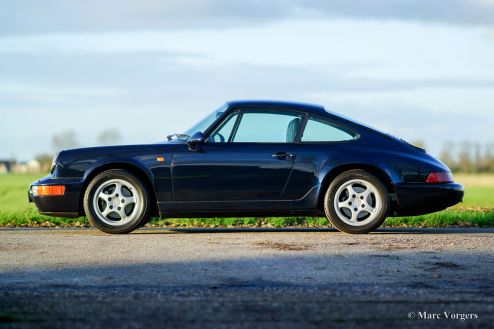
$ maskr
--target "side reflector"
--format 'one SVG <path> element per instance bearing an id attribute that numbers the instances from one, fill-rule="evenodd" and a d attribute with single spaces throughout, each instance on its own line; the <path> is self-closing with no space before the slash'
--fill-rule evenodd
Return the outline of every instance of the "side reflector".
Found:
<path id="1" fill-rule="evenodd" d="M 36 196 L 63 196 L 65 193 L 65 186 L 61 185 L 54 185 L 52 186 L 33 186 L 32 191 L 33 195 Z"/>
<path id="2" fill-rule="evenodd" d="M 427 177 L 426 182 L 429 183 L 446 183 L 453 182 L 454 180 L 452 174 L 449 172 L 431 172 Z"/>

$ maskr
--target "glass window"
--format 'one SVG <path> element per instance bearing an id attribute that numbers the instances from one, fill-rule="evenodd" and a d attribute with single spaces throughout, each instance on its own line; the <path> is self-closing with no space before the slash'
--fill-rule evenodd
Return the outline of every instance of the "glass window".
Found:
<path id="1" fill-rule="evenodd" d="M 221 143 L 228 142 L 238 116 L 237 112 L 225 120 L 210 136 L 207 140 L 207 142 L 216 143 Z"/>
<path id="2" fill-rule="evenodd" d="M 294 142 L 302 120 L 301 115 L 287 112 L 281 112 L 277 113 L 271 112 L 244 112 L 241 119 L 238 129 L 233 138 L 233 142 L 285 143 L 292 143 Z"/>
<path id="3" fill-rule="evenodd" d="M 227 108 L 227 104 L 223 105 L 218 109 L 200 121 L 184 133 L 184 135 L 190 136 L 196 132 L 200 132 L 204 133 L 206 129 L 214 123 L 224 112 Z"/>
<path id="4" fill-rule="evenodd" d="M 301 141 L 304 142 L 328 142 L 343 141 L 352 140 L 354 137 L 354 135 L 340 128 L 338 128 L 323 120 L 317 118 L 311 117 L 308 121 L 302 136 Z"/>

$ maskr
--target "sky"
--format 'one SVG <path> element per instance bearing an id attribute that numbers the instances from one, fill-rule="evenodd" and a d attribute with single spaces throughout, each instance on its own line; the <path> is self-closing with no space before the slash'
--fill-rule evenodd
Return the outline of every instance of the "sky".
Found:
<path id="1" fill-rule="evenodd" d="M 446 141 L 494 142 L 494 0 L 306 0 L 244 0 L 240 1 L 222 0 L 113 1 L 103 0 L 0 0 L 0 159 L 15 157 L 19 160 L 28 160 L 41 153 L 54 152 L 51 136 L 67 131 L 74 131 L 81 146 L 97 145 L 97 135 L 107 129 L 118 129 L 125 144 L 151 143 L 163 140 L 167 134 L 184 131 L 226 101 L 238 99 L 266 99 L 300 101 L 321 104 L 328 109 L 411 141 L 423 140 L 431 153 L 437 155 Z"/>

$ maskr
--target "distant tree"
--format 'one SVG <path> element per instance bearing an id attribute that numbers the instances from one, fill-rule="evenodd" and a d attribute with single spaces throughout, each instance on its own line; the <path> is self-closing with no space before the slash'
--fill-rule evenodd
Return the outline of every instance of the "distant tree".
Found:
<path id="1" fill-rule="evenodd" d="M 475 173 L 480 172 L 494 172 L 494 143 L 481 144 L 478 142 L 464 141 L 456 145 L 452 142 L 446 142 L 443 147 L 439 157 L 453 172 Z"/>
<path id="2" fill-rule="evenodd" d="M 52 161 L 53 159 L 53 155 L 47 154 L 40 154 L 36 156 L 35 159 L 36 160 L 40 163 L 42 171 L 47 172 L 50 170 Z"/>
<path id="3" fill-rule="evenodd" d="M 119 144 L 121 141 L 121 136 L 120 132 L 116 129 L 107 129 L 99 134 L 97 140 L 100 146 L 101 145 L 110 145 Z"/>
<path id="4" fill-rule="evenodd" d="M 465 172 L 473 172 L 475 169 L 474 162 L 472 154 L 473 146 L 474 146 L 472 142 L 468 141 L 464 141 L 460 143 L 460 147 L 458 153 L 458 166 L 460 171 Z"/>
<path id="5" fill-rule="evenodd" d="M 422 140 L 412 140 L 410 143 L 410 144 L 423 149 L 426 149 L 426 143 Z"/>
<path id="6" fill-rule="evenodd" d="M 446 141 L 448 142 L 444 143 L 441 151 L 439 156 L 440 160 L 450 167 L 452 171 L 457 171 L 458 169 L 457 164 L 454 157 L 455 147 L 454 143 L 450 141 Z"/>
<path id="7" fill-rule="evenodd" d="M 488 143 L 485 145 L 484 152 L 482 162 L 482 167 L 483 171 L 490 172 L 494 172 L 494 143 Z"/>
<path id="8" fill-rule="evenodd" d="M 63 149 L 68 149 L 77 147 L 80 145 L 77 140 L 75 131 L 65 131 L 60 133 L 53 136 L 52 139 L 52 144 L 53 148 L 55 151 L 59 151 Z"/>
<path id="9" fill-rule="evenodd" d="M 479 142 L 475 142 L 474 147 L 474 161 L 473 159 L 472 170 L 475 172 L 479 172 L 484 170 L 482 170 L 483 164 L 483 157 L 482 150 L 481 146 Z"/>

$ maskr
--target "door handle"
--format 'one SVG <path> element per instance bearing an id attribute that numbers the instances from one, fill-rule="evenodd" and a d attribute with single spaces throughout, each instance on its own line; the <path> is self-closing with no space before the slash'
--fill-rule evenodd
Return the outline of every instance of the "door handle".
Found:
<path id="1" fill-rule="evenodd" d="M 273 154 L 272 153 L 272 157 L 276 159 L 282 159 L 289 160 L 293 158 L 293 154 L 292 153 L 284 152 L 277 152 Z"/>

